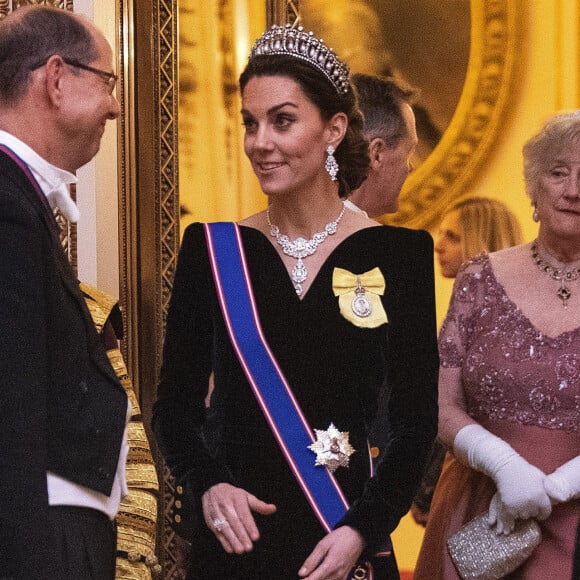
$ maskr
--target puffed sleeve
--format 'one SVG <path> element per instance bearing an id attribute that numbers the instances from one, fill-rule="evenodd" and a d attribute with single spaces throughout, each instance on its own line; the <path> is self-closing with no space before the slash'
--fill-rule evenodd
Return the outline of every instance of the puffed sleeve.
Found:
<path id="1" fill-rule="evenodd" d="M 188 486 L 196 495 L 200 495 L 211 486 L 220 482 L 233 482 L 232 476 L 224 464 L 216 460 L 206 445 L 203 436 L 203 426 L 206 416 L 205 398 L 208 393 L 212 362 L 213 326 L 212 319 L 213 283 L 202 224 L 193 224 L 186 229 L 180 251 L 168 313 L 158 396 L 153 408 L 153 426 L 158 444 L 172 473 L 178 480 L 186 482 Z"/>
<path id="2" fill-rule="evenodd" d="M 433 264 L 433 241 L 428 233 L 401 229 L 388 250 L 395 256 L 386 284 L 394 296 L 386 304 L 389 318 L 388 337 L 385 353 L 387 369 L 386 386 L 388 397 L 386 408 L 387 444 L 384 454 L 376 469 L 376 475 L 368 480 L 361 497 L 354 502 L 339 525 L 348 525 L 356 529 L 364 536 L 369 553 L 378 550 L 409 508 L 437 433 L 437 386 L 438 364 Z"/>

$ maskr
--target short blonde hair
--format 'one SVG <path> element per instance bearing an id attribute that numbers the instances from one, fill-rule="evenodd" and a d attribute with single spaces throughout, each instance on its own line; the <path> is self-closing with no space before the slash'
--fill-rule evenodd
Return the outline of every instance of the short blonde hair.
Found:
<path id="1" fill-rule="evenodd" d="M 503 248 L 523 243 L 521 228 L 516 216 L 501 202 L 493 199 L 482 197 L 474 197 L 456 203 L 447 212 L 457 211 L 459 215 L 459 220 L 462 230 L 462 246 L 463 260 L 466 261 L 482 253 L 494 252 Z"/>
<path id="2" fill-rule="evenodd" d="M 542 174 L 550 163 L 554 161 L 561 151 L 571 145 L 580 143 L 580 109 L 573 112 L 561 113 L 553 115 L 547 119 L 540 131 L 526 142 L 523 148 L 524 177 L 527 195 L 534 201 Z"/>

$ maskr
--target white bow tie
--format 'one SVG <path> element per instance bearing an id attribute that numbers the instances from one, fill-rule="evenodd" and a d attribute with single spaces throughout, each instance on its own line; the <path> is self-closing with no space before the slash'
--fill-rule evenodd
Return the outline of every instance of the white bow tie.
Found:
<path id="1" fill-rule="evenodd" d="M 77 223 L 79 218 L 79 211 L 76 205 L 70 196 L 68 188 L 66 184 L 62 184 L 59 188 L 50 192 L 46 196 L 52 209 L 58 208 L 65 218 L 70 222 Z"/>

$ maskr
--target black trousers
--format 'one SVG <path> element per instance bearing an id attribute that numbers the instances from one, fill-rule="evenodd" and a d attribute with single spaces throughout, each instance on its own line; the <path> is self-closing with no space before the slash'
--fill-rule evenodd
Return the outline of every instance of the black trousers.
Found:
<path id="1" fill-rule="evenodd" d="M 94 509 L 68 506 L 51 506 L 49 511 L 58 557 L 63 569 L 62 577 L 72 580 L 114 580 L 115 574 L 116 539 L 115 524 L 103 513 Z"/>

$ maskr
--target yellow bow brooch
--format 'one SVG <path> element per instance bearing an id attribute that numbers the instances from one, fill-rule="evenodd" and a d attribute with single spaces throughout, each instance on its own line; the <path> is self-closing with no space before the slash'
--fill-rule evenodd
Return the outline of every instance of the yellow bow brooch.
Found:
<path id="1" fill-rule="evenodd" d="M 354 325 L 363 328 L 375 328 L 388 322 L 387 316 L 380 298 L 385 292 L 385 280 L 378 266 L 363 274 L 357 275 L 335 266 L 333 273 L 333 287 L 334 295 L 339 297 L 339 306 L 342 316 Z"/>

